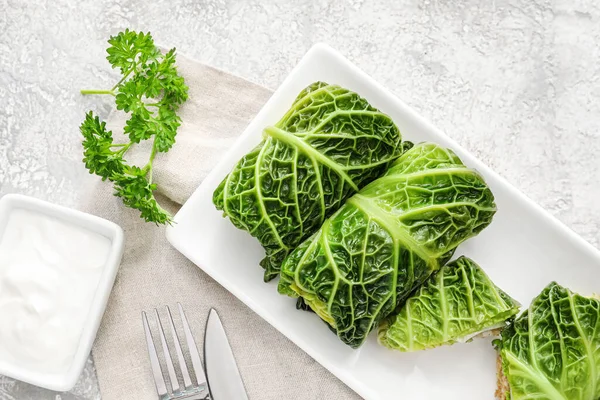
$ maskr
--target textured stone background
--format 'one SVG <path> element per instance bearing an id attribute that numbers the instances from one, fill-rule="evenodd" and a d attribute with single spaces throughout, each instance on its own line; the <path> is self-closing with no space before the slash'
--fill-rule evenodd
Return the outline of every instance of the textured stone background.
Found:
<path id="1" fill-rule="evenodd" d="M 106 116 L 111 106 L 107 99 L 84 98 L 77 93 L 80 88 L 109 88 L 117 79 L 104 59 L 106 38 L 124 28 L 150 30 L 160 44 L 171 46 L 212 65 L 275 89 L 311 45 L 321 41 L 329 43 L 486 163 L 594 245 L 600 247 L 600 78 L 600 6 L 593 0 L 460 0 L 248 1 L 222 0 L 114 0 L 102 1 L 56 0 L 48 1 L 0 0 L 0 195 L 17 191 L 69 206 L 76 205 L 81 192 L 93 178 L 82 168 L 78 127 L 86 110 L 91 108 Z M 100 398 L 91 361 L 75 391 L 66 395 L 44 391 L 0 377 L 0 400 L 95 400 Z"/>

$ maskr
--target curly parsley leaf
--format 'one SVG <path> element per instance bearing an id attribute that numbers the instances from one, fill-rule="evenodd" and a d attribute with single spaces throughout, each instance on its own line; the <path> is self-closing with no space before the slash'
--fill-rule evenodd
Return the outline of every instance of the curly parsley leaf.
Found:
<path id="1" fill-rule="evenodd" d="M 108 55 L 107 59 L 113 68 L 119 68 L 122 74 L 125 74 L 141 64 L 145 63 L 150 59 L 154 59 L 159 56 L 160 51 L 155 45 L 152 37 L 150 33 L 136 32 L 127 29 L 123 32 L 119 32 L 116 36 L 112 36 L 107 42 L 111 45 L 107 50 Z"/>
<path id="2" fill-rule="evenodd" d="M 159 206 L 153 195 L 157 187 L 152 181 L 152 165 L 157 152 L 166 152 L 174 145 L 178 127 L 181 125 L 181 119 L 177 114 L 180 105 L 188 99 L 188 89 L 183 78 L 177 71 L 175 47 L 164 54 L 156 47 L 150 34 L 126 30 L 110 38 L 107 59 L 113 68 L 119 69 L 123 77 L 111 90 L 81 90 L 82 94 L 103 94 L 115 96 L 116 108 L 131 114 L 123 129 L 124 134 L 128 137 L 130 143 L 114 143 L 112 132 L 107 130 L 104 123 L 90 111 L 80 127 L 83 138 L 84 157 L 83 161 L 90 173 L 95 174 L 106 180 L 113 182 L 116 196 L 120 197 L 126 206 L 139 210 L 144 220 L 158 224 L 171 223 L 171 215 Z M 131 146 L 152 138 L 152 150 L 147 164 L 141 168 L 127 163 L 124 157 Z"/>
<path id="3" fill-rule="evenodd" d="M 126 174 L 115 176 L 114 181 L 115 195 L 121 198 L 126 206 L 139 210 L 143 219 L 147 222 L 153 222 L 157 224 L 161 224 L 170 223 L 171 217 L 169 213 L 160 207 L 155 198 L 153 192 L 157 189 L 156 184 L 152 184 L 144 175 L 142 170 L 138 169 L 137 173 L 130 175 Z"/>
<path id="4" fill-rule="evenodd" d="M 122 173 L 124 164 L 122 156 L 126 145 L 114 145 L 111 131 L 106 131 L 105 122 L 101 122 L 90 110 L 80 128 L 84 138 L 83 142 L 84 152 L 84 157 L 83 161 L 86 167 L 90 172 L 102 177 L 103 180 L 109 179 L 112 175 Z"/>

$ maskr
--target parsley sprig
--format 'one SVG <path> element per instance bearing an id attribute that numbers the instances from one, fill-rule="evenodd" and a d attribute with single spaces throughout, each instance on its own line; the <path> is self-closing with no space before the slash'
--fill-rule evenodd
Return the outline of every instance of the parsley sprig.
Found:
<path id="1" fill-rule="evenodd" d="M 106 124 L 90 110 L 80 128 L 83 137 L 84 163 L 89 172 L 113 183 L 116 195 L 121 198 L 126 206 L 139 210 L 143 219 L 148 222 L 159 224 L 171 223 L 171 215 L 157 203 L 153 193 L 158 188 L 152 180 L 153 162 L 157 153 L 166 152 L 174 145 L 177 131 L 182 119 L 176 113 L 180 105 L 188 98 L 188 88 L 185 84 L 183 77 L 179 75 L 175 63 L 175 47 L 164 54 L 157 48 L 150 33 L 136 32 L 126 30 L 110 38 L 107 59 L 113 68 L 118 68 L 123 76 L 111 90 L 81 90 L 82 94 L 110 95 L 115 97 L 116 108 L 130 114 L 123 131 L 129 139 L 129 143 L 114 143 L 112 131 L 106 130 Z M 133 145 L 152 138 L 152 148 L 148 163 L 142 167 L 128 164 L 124 157 L 127 152 Z"/>

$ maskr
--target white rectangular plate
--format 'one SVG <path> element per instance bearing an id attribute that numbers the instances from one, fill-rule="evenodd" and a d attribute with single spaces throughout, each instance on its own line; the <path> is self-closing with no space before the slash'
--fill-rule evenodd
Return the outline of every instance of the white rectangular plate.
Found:
<path id="1" fill-rule="evenodd" d="M 212 193 L 238 160 L 260 142 L 263 128 L 278 121 L 302 89 L 317 80 L 337 84 L 357 92 L 375 106 L 392 117 L 401 130 L 403 138 L 417 142 L 432 141 L 453 149 L 467 165 L 481 171 L 495 195 L 499 210 L 492 224 L 478 236 L 459 247 L 455 256 L 463 254 L 475 259 L 499 286 L 526 306 L 552 279 L 585 295 L 600 291 L 600 252 L 571 231 L 417 114 L 392 94 L 332 49 L 320 44 L 312 48 L 269 100 L 232 148 L 175 216 L 176 224 L 167 230 L 167 236 L 172 245 L 364 398 L 370 400 L 396 399 L 429 400 L 473 400 L 492 399 L 496 385 L 495 370 L 495 352 L 488 339 L 415 353 L 405 354 L 389 350 L 378 345 L 373 333 L 359 350 L 353 350 L 340 342 L 314 314 L 294 310 L 295 300 L 278 295 L 275 282 L 263 283 L 263 271 L 258 265 L 264 254 L 258 242 L 247 233 L 237 229 L 212 205 Z"/>

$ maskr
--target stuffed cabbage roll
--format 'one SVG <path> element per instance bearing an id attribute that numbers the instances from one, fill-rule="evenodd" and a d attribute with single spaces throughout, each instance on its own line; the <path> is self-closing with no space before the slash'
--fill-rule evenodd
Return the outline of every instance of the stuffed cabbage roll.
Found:
<path id="1" fill-rule="evenodd" d="M 319 230 L 288 256 L 282 267 L 279 290 L 283 294 L 303 298 L 303 302 L 329 324 L 343 342 L 355 348 L 361 345 L 370 331 L 405 299 L 413 289 L 420 285 L 449 259 L 457 246 L 489 225 L 496 210 L 493 194 L 479 173 L 465 166 L 451 150 L 431 143 L 420 143 L 404 153 L 383 176 L 365 187 L 327 220 Z"/>
<path id="2" fill-rule="evenodd" d="M 546 287 L 533 301 L 529 308 L 501 333 L 502 339 L 496 342 L 500 351 L 499 388 L 496 396 L 502 400 L 546 399 L 559 400 L 600 400 L 600 300 L 579 295 L 553 282 Z"/>
<path id="3" fill-rule="evenodd" d="M 378 328 L 380 343 L 387 347 L 405 352 L 417 351 L 457 342 L 465 342 L 478 335 L 494 331 L 506 326 L 508 320 L 512 318 L 518 313 L 520 305 L 513 299 L 494 284 L 483 270 L 472 260 L 463 256 L 443 267 L 435 273 L 419 288 L 411 295 L 401 307 L 398 314 L 385 319 Z"/>
<path id="4" fill-rule="evenodd" d="M 266 281 L 276 276 L 283 260 L 288 253 L 317 230 L 328 216 L 338 209 L 347 199 L 367 183 L 380 176 L 401 153 L 401 134 L 392 120 L 357 94 L 339 86 L 318 82 L 311 85 L 301 92 L 289 110 L 277 124 L 264 129 L 264 140 L 252 151 L 242 158 L 214 192 L 213 200 L 218 210 L 222 210 L 235 226 L 248 232 L 259 240 L 267 255 L 262 261 Z"/>

